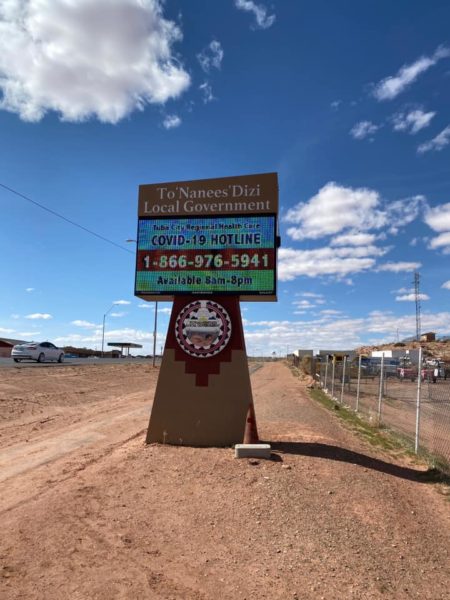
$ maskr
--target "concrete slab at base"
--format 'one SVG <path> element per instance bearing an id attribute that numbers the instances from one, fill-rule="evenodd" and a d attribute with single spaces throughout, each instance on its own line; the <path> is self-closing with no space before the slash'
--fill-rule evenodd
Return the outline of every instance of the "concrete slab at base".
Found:
<path id="1" fill-rule="evenodd" d="M 235 458 L 246 458 L 250 457 L 261 458 L 270 458 L 271 454 L 271 448 L 270 444 L 235 444 Z"/>

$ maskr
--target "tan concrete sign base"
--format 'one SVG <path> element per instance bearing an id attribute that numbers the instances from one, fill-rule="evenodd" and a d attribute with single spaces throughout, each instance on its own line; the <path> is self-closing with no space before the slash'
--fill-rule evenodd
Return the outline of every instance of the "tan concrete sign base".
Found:
<path id="1" fill-rule="evenodd" d="M 243 441 L 248 410 L 253 401 L 239 304 L 237 297 L 215 297 L 211 298 L 184 296 L 176 298 L 173 305 L 167 338 L 146 439 L 147 443 L 157 442 L 179 445 L 202 446 L 229 446 Z M 202 325 L 196 317 L 204 308 L 197 312 L 195 302 L 202 303 L 202 307 L 209 302 L 224 309 L 230 320 L 223 320 L 225 329 L 230 325 L 231 331 L 228 340 L 221 345 L 219 337 L 216 346 L 211 345 L 212 351 L 210 356 L 196 356 L 198 347 L 182 340 L 183 334 L 189 335 L 189 324 Z M 195 318 L 189 320 L 189 308 L 192 304 Z M 187 315 L 184 324 L 180 320 L 180 316 Z M 204 332 L 204 327 L 196 326 Z"/>

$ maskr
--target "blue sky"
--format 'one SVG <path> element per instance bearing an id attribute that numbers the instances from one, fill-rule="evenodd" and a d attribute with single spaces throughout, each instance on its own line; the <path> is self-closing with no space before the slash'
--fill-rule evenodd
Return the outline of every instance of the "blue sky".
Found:
<path id="1" fill-rule="evenodd" d="M 0 0 L 0 253 L 0 336 L 21 339 L 48 339 L 60 345 L 71 344 L 101 349 L 102 319 L 107 310 L 105 341 L 124 339 L 144 344 L 144 351 L 151 351 L 154 305 L 134 298 L 134 246 L 124 240 L 136 237 L 138 184 L 278 171 L 280 190 L 279 302 L 242 304 L 249 353 L 282 354 L 297 348 L 348 348 L 415 335 L 414 271 L 420 272 L 422 330 L 450 335 L 450 41 L 448 31 L 450 7 L 447 1 L 339 1 L 157 0 Z M 171 304 L 160 305 L 158 349 L 163 345 Z M 109 243 L 59 218 L 50 210 L 114 243 Z"/>

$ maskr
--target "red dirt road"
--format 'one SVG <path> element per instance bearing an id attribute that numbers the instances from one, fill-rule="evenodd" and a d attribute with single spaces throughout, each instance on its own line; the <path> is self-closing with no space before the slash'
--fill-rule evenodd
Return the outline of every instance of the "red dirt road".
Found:
<path id="1" fill-rule="evenodd" d="M 260 437 L 272 444 L 275 460 L 257 462 L 234 459 L 232 449 L 203 449 L 143 444 L 157 372 L 147 366 L 127 364 L 53 369 L 4 369 L 0 383 L 0 464 L 2 531 L 0 542 L 0 597 L 4 599 L 81 600 L 90 599 L 283 599 L 449 599 L 450 584 L 450 503 L 436 485 L 421 483 L 418 476 L 425 467 L 405 464 L 371 448 L 340 425 L 337 418 L 310 400 L 302 383 L 281 362 L 267 363 L 251 376 Z"/>

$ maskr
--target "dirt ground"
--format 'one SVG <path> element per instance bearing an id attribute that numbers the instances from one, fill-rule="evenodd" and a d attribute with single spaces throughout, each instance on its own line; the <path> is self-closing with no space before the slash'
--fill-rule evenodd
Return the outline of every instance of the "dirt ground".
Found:
<path id="1" fill-rule="evenodd" d="M 0 373 L 0 480 L 1 484 L 0 597 L 5 600 L 168 599 L 179 600 L 242 599 L 423 599 L 450 599 L 450 502 L 439 485 L 420 481 L 425 465 L 410 464 L 374 449 L 341 425 L 338 418 L 310 400 L 305 386 L 281 362 L 266 363 L 251 375 L 260 438 L 272 444 L 273 460 L 236 460 L 231 448 L 193 448 L 144 444 L 144 440 L 157 373 L 151 366 L 131 364 L 2 369 Z"/>

